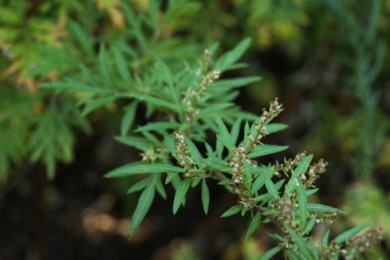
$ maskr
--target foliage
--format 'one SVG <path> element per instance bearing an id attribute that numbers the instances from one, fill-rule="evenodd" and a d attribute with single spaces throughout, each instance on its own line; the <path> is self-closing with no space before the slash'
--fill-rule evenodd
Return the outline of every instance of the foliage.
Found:
<path id="1" fill-rule="evenodd" d="M 130 5 L 126 1 L 97 1 L 67 2 L 47 1 L 37 9 L 33 4 L 4 1 L 0 14 L 0 43 L 5 59 L 0 65 L 4 75 L 0 96 L 0 141 L 5 144 L 0 149 L 0 176 L 2 181 L 6 180 L 14 165 L 20 164 L 28 156 L 32 162 L 43 161 L 50 179 L 54 177 L 56 162 L 71 162 L 76 138 L 74 127 L 89 133 L 88 116 L 102 108 L 123 109 L 122 119 L 117 129 L 116 141 L 140 150 L 140 161 L 126 164 L 107 173 L 108 178 L 136 176 L 140 178 L 128 188 L 128 193 L 140 192 L 140 196 L 132 218 L 130 237 L 146 216 L 157 194 L 167 200 L 170 184 L 176 193 L 172 201 L 172 211 L 175 215 L 181 207 L 186 205 L 186 196 L 191 188 L 200 187 L 203 211 L 207 214 L 211 207 L 210 188 L 214 184 L 220 185 L 238 197 L 237 204 L 226 210 L 222 217 L 228 217 L 236 214 L 250 216 L 246 237 L 250 237 L 262 223 L 273 223 L 281 233 L 269 235 L 280 244 L 265 253 L 261 259 L 269 259 L 281 252 L 289 259 L 316 259 L 357 258 L 367 249 L 365 244 L 381 240 L 380 230 L 375 230 L 356 236 L 367 224 L 350 229 L 330 240 L 330 230 L 324 234 L 321 243 L 315 242 L 311 234 L 317 224 L 331 224 L 341 212 L 333 207 L 311 202 L 311 197 L 318 192 L 313 182 L 325 171 L 327 163 L 321 160 L 313 164 L 313 155 L 302 153 L 281 162 L 265 163 L 267 157 L 286 150 L 288 146 L 264 144 L 263 139 L 270 134 L 284 130 L 287 126 L 273 121 L 283 109 L 277 98 L 259 116 L 243 111 L 234 103 L 240 92 L 240 88 L 260 81 L 259 76 L 243 76 L 228 78 L 246 65 L 239 61 L 250 46 L 261 49 L 281 45 L 296 57 L 304 39 L 304 28 L 310 24 L 310 9 L 319 7 L 304 1 L 248 1 L 233 1 L 234 13 L 220 12 L 219 3 L 206 1 L 168 1 L 165 7 L 155 1 L 134 1 Z M 362 109 L 356 114 L 356 122 L 366 122 L 356 135 L 357 144 L 355 151 L 360 152 L 355 161 L 356 171 L 363 169 L 362 176 L 367 177 L 373 170 L 375 158 L 384 130 L 377 122 L 377 96 L 372 89 L 374 79 L 378 76 L 385 50 L 383 41 L 377 49 L 376 19 L 381 18 L 379 1 L 374 1 L 370 18 L 364 22 L 365 30 L 356 30 L 360 26 L 358 17 L 339 1 L 322 1 L 338 14 L 341 44 L 347 51 L 342 61 L 353 71 L 347 85 L 356 87 L 356 97 Z M 247 37 L 229 51 L 219 53 L 217 44 L 210 45 L 202 54 L 200 49 L 216 39 L 223 40 L 224 29 L 238 27 L 255 38 L 255 45 Z M 224 49 L 244 37 L 238 33 L 229 36 L 231 43 L 220 46 Z M 46 82 L 42 89 L 35 87 L 42 82 Z M 353 36 L 350 42 L 346 32 L 351 32 Z M 89 16 L 82 16 L 84 10 L 88 10 Z"/>
<path id="2" fill-rule="evenodd" d="M 343 256 L 347 258 L 359 256 L 366 248 L 365 241 L 375 242 L 381 239 L 380 230 L 372 231 L 355 238 L 357 233 L 366 228 L 366 224 L 348 230 L 328 242 L 329 231 L 325 234 L 321 245 L 316 245 L 310 234 L 316 224 L 322 223 L 331 224 L 340 213 L 337 209 L 325 205 L 308 202 L 308 197 L 318 192 L 313 183 L 325 170 L 327 163 L 322 160 L 312 164 L 313 156 L 300 152 L 295 158 L 264 165 L 258 163 L 261 157 L 283 151 L 287 146 L 268 145 L 262 142 L 267 135 L 284 130 L 285 125 L 271 122 L 283 109 L 277 98 L 271 102 L 268 109 L 264 109 L 260 117 L 241 111 L 233 102 L 238 94 L 237 88 L 259 79 L 258 77 L 220 78 L 225 72 L 244 67 L 238 61 L 250 44 L 250 39 L 245 39 L 215 60 L 211 59 L 216 51 L 216 45 L 209 46 L 197 61 L 177 59 L 156 54 L 151 61 L 138 68 L 136 73 L 130 73 L 133 69 L 127 64 L 134 64 L 139 57 L 135 55 L 124 58 L 131 51 L 130 47 L 120 49 L 115 45 L 101 47 L 99 53 L 99 74 L 82 66 L 84 80 L 80 81 L 72 78 L 42 85 L 46 88 L 73 93 L 87 92 L 78 103 L 83 106 L 83 115 L 101 106 L 119 99 L 126 103 L 117 141 L 141 150 L 141 160 L 123 165 L 107 173 L 105 177 L 116 178 L 140 175 L 145 176 L 130 187 L 128 192 L 141 192 L 132 219 L 132 223 L 129 233 L 131 237 L 148 212 L 157 194 L 167 199 L 167 185 L 172 185 L 175 191 L 172 209 L 174 215 L 186 202 L 186 195 L 190 189 L 200 185 L 203 208 L 206 215 L 210 207 L 209 184 L 213 180 L 238 197 L 237 204 L 226 210 L 222 217 L 238 214 L 251 216 L 246 236 L 250 236 L 262 222 L 273 222 L 279 229 L 281 234 L 269 234 L 272 238 L 279 242 L 279 246 L 268 251 L 262 258 L 267 260 L 282 249 L 287 258 L 325 259 Z M 143 106 L 147 123 L 133 128 L 134 118 Z M 140 47 L 148 45 L 140 31 L 132 36 Z"/>

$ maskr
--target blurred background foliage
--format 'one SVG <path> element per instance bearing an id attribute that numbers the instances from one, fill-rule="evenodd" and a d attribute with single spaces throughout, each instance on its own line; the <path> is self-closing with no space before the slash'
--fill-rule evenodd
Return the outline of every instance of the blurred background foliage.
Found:
<path id="1" fill-rule="evenodd" d="M 104 240 L 111 259 L 119 259 L 121 252 L 153 258 L 169 255 L 174 259 L 252 259 L 266 250 L 266 229 L 260 231 L 250 240 L 242 240 L 244 229 L 218 219 L 218 207 L 223 208 L 229 199 L 220 194 L 216 201 L 216 213 L 208 217 L 198 216 L 201 208 L 188 210 L 187 215 L 171 217 L 165 208 L 157 206 L 135 241 L 127 243 L 125 236 L 121 236 L 123 249 L 114 253 L 109 250 L 110 241 L 97 238 L 121 229 L 134 206 L 134 197 L 124 195 L 127 180 L 103 180 L 101 176 L 108 170 L 139 157 L 114 142 L 111 137 L 120 133 L 118 112 L 127 107 L 121 102 L 106 100 L 100 103 L 101 110 L 88 113 L 84 104 L 78 104 L 74 95 L 59 94 L 39 88 L 40 84 L 69 77 L 84 80 L 83 67 L 98 74 L 102 71 L 99 49 L 114 46 L 125 53 L 125 59 L 131 61 L 129 73 L 136 74 L 150 67 L 156 57 L 169 60 L 175 56 L 190 60 L 200 54 L 205 46 L 218 41 L 222 50 L 227 50 L 247 36 L 253 39 L 252 45 L 244 60 L 249 65 L 238 73 L 248 75 L 260 75 L 264 80 L 246 87 L 237 99 L 237 104 L 255 113 L 276 96 L 284 103 L 285 111 L 279 120 L 289 125 L 289 129 L 276 137 L 279 145 L 289 145 L 291 155 L 304 150 L 326 159 L 331 165 L 320 181 L 320 200 L 332 206 L 340 207 L 348 212 L 335 231 L 370 220 L 385 229 L 386 241 L 367 256 L 375 260 L 390 254 L 390 229 L 386 223 L 389 218 L 390 156 L 389 114 L 390 110 L 389 53 L 386 49 L 390 35 L 390 1 L 340 0 L 261 0 L 178 1 L 116 0 L 61 1 L 54 0 L 14 1 L 0 0 L 0 161 L 1 225 L 11 227 L 19 221 L 20 228 L 10 240 L 1 234 L 0 259 L 15 259 L 34 255 L 43 259 L 54 254 L 52 250 L 61 248 L 50 235 L 52 229 L 62 230 L 56 241 L 64 244 L 62 250 L 71 248 L 75 236 L 86 244 L 92 259 L 103 252 L 95 247 Z M 160 228 L 176 221 L 194 221 L 194 230 L 176 230 Z M 25 222 L 25 210 L 33 210 L 46 217 Z M 195 229 L 203 230 L 207 224 L 213 232 L 213 242 L 201 236 Z M 100 230 L 92 223 L 104 219 L 109 228 Z M 34 221 L 42 221 L 47 231 L 34 227 Z M 164 234 L 163 230 L 168 230 L 173 234 L 167 238 L 154 236 Z M 54 217 L 69 216 L 60 223 L 55 224 Z M 25 208 L 29 198 L 34 198 L 31 208 Z M 83 231 L 74 231 L 75 225 L 81 225 Z M 171 219 L 164 223 L 163 217 Z M 77 93 L 82 98 L 86 93 Z M 203 256 L 206 247 L 209 253 Z"/>

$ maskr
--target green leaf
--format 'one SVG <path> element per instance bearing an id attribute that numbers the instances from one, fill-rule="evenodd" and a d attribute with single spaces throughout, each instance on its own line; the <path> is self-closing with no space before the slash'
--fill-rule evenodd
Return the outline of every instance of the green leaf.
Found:
<path id="1" fill-rule="evenodd" d="M 201 197 L 204 213 L 207 215 L 209 207 L 210 197 L 210 195 L 208 187 L 206 181 L 206 179 L 202 179 L 201 193 Z"/>
<path id="2" fill-rule="evenodd" d="M 155 186 L 157 191 L 164 200 L 165 198 L 166 200 L 167 196 L 163 183 L 162 185 L 161 177 L 161 173 L 159 177 L 159 175 L 152 175 L 154 176 L 154 180 Z"/>
<path id="3" fill-rule="evenodd" d="M 281 251 L 281 248 L 279 247 L 275 247 L 269 250 L 258 259 L 261 260 L 267 260 L 272 259 L 273 256 L 277 254 L 277 253 Z"/>
<path id="4" fill-rule="evenodd" d="M 321 240 L 321 245 L 323 249 L 327 248 L 329 239 L 329 235 L 330 231 L 329 228 L 324 235 Z"/>
<path id="5" fill-rule="evenodd" d="M 346 241 L 354 236 L 361 231 L 366 228 L 370 225 L 371 225 L 371 222 L 370 222 L 363 224 L 356 227 L 350 229 L 344 232 L 337 236 L 334 240 L 337 243 L 342 243 Z"/>
<path id="6" fill-rule="evenodd" d="M 143 189 L 151 182 L 151 178 L 149 177 L 147 178 L 145 178 L 139 181 L 134 184 L 127 190 L 127 194 L 128 194 L 139 191 Z"/>
<path id="7" fill-rule="evenodd" d="M 246 233 L 246 238 L 248 239 L 253 233 L 257 228 L 259 225 L 261 221 L 261 214 L 258 212 L 257 211 L 254 217 L 252 217 L 252 218 L 249 226 Z"/>
<path id="8" fill-rule="evenodd" d="M 288 125 L 279 123 L 271 123 L 266 126 L 266 132 L 269 134 L 271 134 L 282 131 L 288 128 Z"/>
<path id="9" fill-rule="evenodd" d="M 224 71 L 226 70 L 237 61 L 238 61 L 247 49 L 249 46 L 251 41 L 249 38 L 245 38 L 247 39 L 242 40 L 234 49 L 226 53 L 219 58 L 215 65 L 215 68 Z"/>
<path id="10" fill-rule="evenodd" d="M 242 120 L 241 116 L 240 118 L 237 119 L 234 123 L 231 129 L 231 139 L 233 144 L 235 145 L 237 142 L 240 131 Z"/>
<path id="11" fill-rule="evenodd" d="M 185 197 L 188 190 L 191 184 L 191 181 L 193 181 L 189 178 L 187 178 L 183 180 L 180 185 L 176 191 L 173 203 L 173 214 L 176 214 L 180 206 L 185 204 Z"/>
<path id="12" fill-rule="evenodd" d="M 227 90 L 240 87 L 245 86 L 254 82 L 261 80 L 261 77 L 255 76 L 250 76 L 252 77 L 232 78 L 233 79 L 220 80 L 213 84 L 208 91 L 213 92 L 227 91 Z"/>
<path id="13" fill-rule="evenodd" d="M 139 127 L 135 130 L 135 132 L 152 131 L 160 132 L 160 133 L 168 129 L 174 129 L 178 128 L 179 124 L 174 122 L 151 122 L 153 123 L 148 123 L 147 125 Z"/>
<path id="14" fill-rule="evenodd" d="M 105 174 L 105 177 L 111 178 L 115 178 L 133 175 L 139 174 L 152 173 L 156 173 L 177 172 L 182 172 L 183 168 L 166 164 L 148 164 L 136 162 L 137 163 L 132 163 L 124 165 L 113 170 Z"/>
<path id="15" fill-rule="evenodd" d="M 265 180 L 265 185 L 267 190 L 271 195 L 273 199 L 279 199 L 280 197 L 279 192 L 278 194 L 278 190 L 277 188 L 270 178 L 266 177 Z"/>
<path id="16" fill-rule="evenodd" d="M 130 229 L 129 233 L 129 237 L 130 239 L 133 235 L 136 229 L 141 223 L 149 210 L 154 199 L 155 191 L 155 190 L 153 185 L 149 185 L 141 194 L 136 207 L 134 213 L 132 217 Z"/>
<path id="17" fill-rule="evenodd" d="M 135 117 L 138 104 L 138 102 L 132 102 L 124 108 L 125 112 L 123 116 L 121 121 L 121 125 L 120 132 L 122 137 L 126 135 L 129 131 L 133 123 Z"/>
<path id="18" fill-rule="evenodd" d="M 235 205 L 233 206 L 226 211 L 221 215 L 221 218 L 228 217 L 236 214 L 242 211 L 242 209 L 239 205 Z"/>
<path id="19" fill-rule="evenodd" d="M 307 210 L 310 212 L 317 212 L 322 213 L 331 212 L 333 213 L 337 212 L 341 213 L 344 212 L 336 208 L 326 205 L 314 203 L 308 203 L 307 206 Z"/>
<path id="20" fill-rule="evenodd" d="M 317 216 L 315 215 L 314 215 L 310 217 L 310 219 L 307 224 L 302 234 L 305 235 L 312 231 L 312 230 L 314 227 L 316 223 Z"/>
<path id="21" fill-rule="evenodd" d="M 252 193 L 255 193 L 256 192 L 265 185 L 265 176 L 264 174 L 260 174 L 255 180 L 252 185 L 251 190 Z"/>
<path id="22" fill-rule="evenodd" d="M 305 227 L 308 214 L 307 204 L 308 204 L 307 200 L 305 187 L 302 182 L 300 178 L 297 178 L 297 190 L 296 188 L 297 194 L 298 206 L 300 222 L 302 230 L 303 232 L 304 227 Z"/>
<path id="23" fill-rule="evenodd" d="M 296 179 L 300 177 L 297 175 L 306 173 L 306 172 L 310 165 L 310 163 L 313 157 L 313 155 L 309 155 L 304 158 L 303 159 L 294 170 L 289 181 L 286 185 L 285 192 L 284 194 L 288 196 L 290 196 L 295 189 L 296 189 L 297 185 Z"/>
<path id="24" fill-rule="evenodd" d="M 168 101 L 155 97 L 144 95 L 138 95 L 132 94 L 131 96 L 139 100 L 139 101 L 143 101 L 151 104 L 157 106 L 155 107 L 163 108 L 167 109 L 173 112 L 179 112 L 182 110 L 181 105 L 176 104 L 172 102 Z"/>
<path id="25" fill-rule="evenodd" d="M 299 259 L 304 259 L 313 260 L 317 259 L 317 258 L 314 252 L 314 249 L 308 247 L 308 245 L 305 239 L 302 237 L 296 234 L 296 232 L 288 226 L 285 226 L 286 229 L 294 242 L 298 247 L 301 258 Z"/>
<path id="26" fill-rule="evenodd" d="M 140 150 L 144 150 L 143 151 L 147 150 L 152 146 L 150 142 L 144 138 L 140 137 L 132 136 L 118 136 L 114 137 L 114 139 L 119 142 L 129 146 L 132 147 L 134 147 Z"/>
<path id="27" fill-rule="evenodd" d="M 267 155 L 272 154 L 283 151 L 289 148 L 288 147 L 288 146 L 269 145 L 268 145 L 259 145 L 255 147 L 252 152 L 251 151 L 248 155 L 249 158 L 256 158 L 258 157 Z"/>
<path id="28" fill-rule="evenodd" d="M 82 116 L 86 116 L 88 114 L 92 111 L 98 108 L 107 104 L 108 103 L 112 102 L 117 99 L 118 99 L 118 96 L 106 96 L 108 97 L 104 97 L 88 102 L 87 104 L 84 108 L 82 112 Z"/>
<path id="29" fill-rule="evenodd" d="M 126 84 L 130 84 L 132 81 L 130 76 L 130 72 L 125 59 L 124 60 L 122 53 L 121 54 L 118 48 L 114 47 L 113 50 L 114 57 L 116 65 L 118 69 L 119 73 L 121 77 L 126 83 Z"/>
<path id="30" fill-rule="evenodd" d="M 112 69 L 109 63 L 109 60 L 106 54 L 106 49 L 103 44 L 101 44 L 98 56 L 99 60 L 99 72 L 101 72 L 106 88 L 112 88 L 113 86 L 113 81 L 114 81 Z"/>
<path id="31" fill-rule="evenodd" d="M 231 151 L 235 149 L 235 148 L 232 137 L 231 137 L 229 132 L 226 127 L 221 118 L 217 117 L 216 118 L 216 122 L 218 126 L 219 132 L 219 133 L 217 136 L 217 137 L 223 144 L 226 147 Z"/>

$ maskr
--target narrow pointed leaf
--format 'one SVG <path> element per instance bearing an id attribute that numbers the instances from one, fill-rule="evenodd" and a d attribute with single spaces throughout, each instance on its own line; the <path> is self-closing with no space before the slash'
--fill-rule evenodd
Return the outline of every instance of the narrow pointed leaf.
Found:
<path id="1" fill-rule="evenodd" d="M 296 192 L 297 190 L 297 196 L 298 204 L 299 216 L 302 229 L 303 228 L 305 227 L 308 214 L 307 205 L 308 204 L 307 202 L 306 191 L 304 186 L 300 178 L 297 178 L 297 187 Z"/>
<path id="2" fill-rule="evenodd" d="M 277 254 L 277 253 L 281 251 L 281 248 L 279 247 L 275 247 L 269 250 L 258 259 L 261 260 L 267 260 L 272 259 L 273 256 Z"/>
<path id="3" fill-rule="evenodd" d="M 251 158 L 256 158 L 262 156 L 268 155 L 270 154 L 274 154 L 278 152 L 284 151 L 284 150 L 288 149 L 288 146 L 269 145 L 258 145 L 252 152 L 248 154 L 248 157 Z"/>
<path id="4" fill-rule="evenodd" d="M 321 204 L 315 203 L 308 203 L 307 206 L 307 210 L 310 212 L 317 212 L 321 213 L 332 212 L 339 212 L 341 213 L 344 212 L 336 208 L 329 206 Z"/>
<path id="5" fill-rule="evenodd" d="M 129 237 L 130 239 L 133 235 L 136 229 L 141 223 L 145 217 L 151 206 L 154 199 L 155 191 L 154 186 L 150 185 L 142 192 L 132 217 L 130 229 L 129 233 Z"/>
<path id="6" fill-rule="evenodd" d="M 221 218 L 228 217 L 236 214 L 240 212 L 241 212 L 242 208 L 238 205 L 235 205 L 233 206 L 226 211 L 221 215 Z"/>
<path id="7" fill-rule="evenodd" d="M 182 168 L 175 166 L 164 164 L 150 164 L 140 163 L 136 162 L 138 163 L 132 163 L 124 165 L 113 170 L 104 175 L 106 176 L 104 177 L 113 178 L 122 177 L 132 175 L 150 173 L 155 173 L 176 172 L 182 172 L 184 168 Z"/>
<path id="8" fill-rule="evenodd" d="M 337 243 L 342 243 L 346 241 L 351 238 L 364 229 L 368 227 L 368 226 L 372 224 L 369 222 L 364 224 L 363 224 L 356 227 L 350 229 L 344 232 L 337 236 L 334 240 Z"/>
<path id="9" fill-rule="evenodd" d="M 185 204 L 185 197 L 189 188 L 191 184 L 191 179 L 189 178 L 187 178 L 182 181 L 175 194 L 175 195 L 173 203 L 173 214 L 176 214 L 180 206 Z"/>
<path id="10" fill-rule="evenodd" d="M 231 151 L 231 150 L 235 149 L 235 147 L 233 143 L 232 137 L 231 137 L 229 132 L 226 127 L 221 118 L 217 117 L 216 120 L 217 126 L 218 124 L 219 133 L 217 136 L 217 137 L 223 144 L 226 147 Z"/>
<path id="11" fill-rule="evenodd" d="M 259 225 L 261 221 L 261 214 L 258 212 L 257 211 L 255 215 L 252 219 L 246 233 L 246 238 L 248 238 L 252 235 Z"/>
<path id="12" fill-rule="evenodd" d="M 201 196 L 203 208 L 205 214 L 207 215 L 209 207 L 210 197 L 210 195 L 208 187 L 205 179 L 202 180 L 201 192 Z"/>
<path id="13" fill-rule="evenodd" d="M 273 183 L 271 179 L 266 177 L 265 181 L 265 185 L 267 190 L 271 195 L 273 198 L 274 199 L 279 199 L 280 197 L 279 192 L 278 194 L 278 190 L 274 183 Z"/>
<path id="14" fill-rule="evenodd" d="M 120 130 L 121 136 L 126 136 L 129 131 L 132 125 L 133 124 L 137 109 L 138 103 L 136 102 L 132 102 L 132 103 L 128 105 L 125 109 L 125 112 L 122 118 L 121 122 L 121 126 Z"/>

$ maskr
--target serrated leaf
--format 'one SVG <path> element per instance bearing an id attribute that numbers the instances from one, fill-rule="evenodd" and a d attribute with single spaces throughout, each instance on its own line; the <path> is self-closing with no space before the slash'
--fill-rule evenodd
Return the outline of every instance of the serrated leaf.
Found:
<path id="1" fill-rule="evenodd" d="M 277 254 L 277 253 L 281 251 L 281 248 L 279 247 L 275 247 L 267 251 L 258 259 L 261 260 L 267 260 L 272 259 L 273 256 Z"/>
<path id="2" fill-rule="evenodd" d="M 263 144 L 264 145 L 259 145 L 254 148 L 253 151 L 248 154 L 248 157 L 251 158 L 256 158 L 258 157 L 267 155 L 272 154 L 286 150 L 289 146 L 268 145 L 267 145 Z"/>
<path id="3" fill-rule="evenodd" d="M 180 206 L 185 204 L 185 197 L 190 186 L 192 180 L 189 178 L 187 178 L 183 180 L 176 191 L 173 203 L 173 214 L 176 214 Z"/>
<path id="4" fill-rule="evenodd" d="M 124 165 L 113 170 L 105 174 L 105 177 L 110 178 L 115 178 L 133 175 L 139 174 L 152 173 L 156 173 L 177 172 L 182 172 L 183 168 L 166 164 L 148 164 L 136 162 L 137 163 L 132 163 Z"/>
<path id="5" fill-rule="evenodd" d="M 121 122 L 121 126 L 120 130 L 121 136 L 123 136 L 127 135 L 128 132 L 134 121 L 135 116 L 136 114 L 138 103 L 136 102 L 132 102 L 127 106 L 126 106 L 124 115 L 123 116 Z"/>
<path id="6" fill-rule="evenodd" d="M 137 227 L 140 225 L 150 208 L 154 199 L 155 191 L 154 186 L 150 185 L 142 192 L 138 202 L 131 220 L 131 224 L 129 233 L 129 237 L 130 239 L 133 235 Z"/>
<path id="7" fill-rule="evenodd" d="M 256 212 L 255 216 L 252 218 L 249 226 L 246 233 L 246 238 L 249 238 L 254 232 L 257 228 L 261 222 L 261 214 L 258 212 Z"/>
<path id="8" fill-rule="evenodd" d="M 346 241 L 354 236 L 361 231 L 366 228 L 370 225 L 371 225 L 371 222 L 369 222 L 364 224 L 363 224 L 356 227 L 350 229 L 338 235 L 334 240 L 337 243 L 342 243 Z"/>
<path id="9" fill-rule="evenodd" d="M 202 179 L 201 193 L 201 197 L 204 213 L 207 215 L 209 207 L 210 197 L 210 195 L 208 187 L 205 179 Z"/>
<path id="10" fill-rule="evenodd" d="M 236 214 L 242 211 L 242 209 L 239 205 L 235 205 L 233 206 L 226 211 L 221 215 L 221 218 L 228 217 Z"/>

